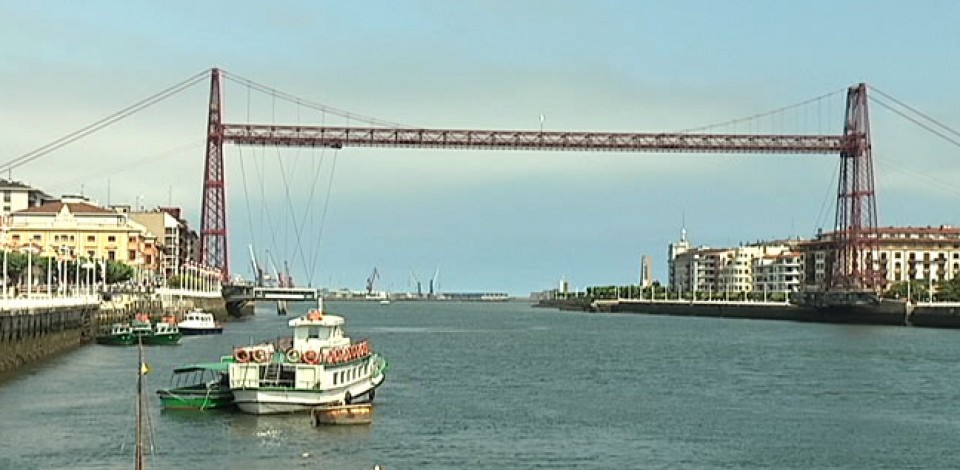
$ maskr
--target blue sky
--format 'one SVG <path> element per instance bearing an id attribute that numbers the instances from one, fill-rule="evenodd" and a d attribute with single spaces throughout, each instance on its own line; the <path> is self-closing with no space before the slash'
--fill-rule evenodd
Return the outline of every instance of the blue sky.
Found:
<path id="1" fill-rule="evenodd" d="M 484 1 L 276 2 L 22 2 L 2 4 L 0 75 L 3 160 L 22 154 L 212 66 L 332 107 L 422 127 L 536 129 L 542 112 L 547 130 L 669 131 L 729 120 L 771 110 L 865 81 L 960 129 L 958 3 L 841 1 L 775 2 Z M 247 243 L 289 260 L 295 277 L 316 284 L 360 288 L 374 265 L 382 272 L 384 288 L 411 289 L 410 270 L 428 279 L 439 264 L 441 289 L 505 291 L 516 294 L 553 287 L 562 275 L 578 286 L 635 281 L 641 254 L 652 255 L 657 276 L 664 277 L 666 244 L 677 236 L 684 219 L 694 243 L 721 246 L 760 239 L 810 235 L 831 223 L 837 159 L 830 156 L 624 154 L 343 149 L 339 154 L 322 238 L 317 214 L 301 222 L 305 256 L 297 255 L 287 210 L 306 211 L 312 171 L 321 152 L 227 148 L 232 270 L 246 273 Z M 110 202 L 184 206 L 189 220 L 199 224 L 206 90 L 205 83 L 109 129 L 14 172 L 13 176 L 56 194 L 81 191 L 102 203 Z M 958 225 L 960 152 L 875 105 L 871 109 L 880 219 L 883 225 Z M 229 85 L 225 96 L 227 120 L 347 122 L 274 103 L 239 86 Z M 838 133 L 842 124 L 842 95 L 834 95 L 816 108 L 818 129 Z M 264 199 L 253 168 L 282 161 L 294 180 L 289 204 L 277 169 L 264 170 Z M 248 210 L 240 181 L 246 175 L 252 202 Z M 790 132 L 789 120 L 768 125 Z M 262 226 L 277 226 L 270 242 Z"/>

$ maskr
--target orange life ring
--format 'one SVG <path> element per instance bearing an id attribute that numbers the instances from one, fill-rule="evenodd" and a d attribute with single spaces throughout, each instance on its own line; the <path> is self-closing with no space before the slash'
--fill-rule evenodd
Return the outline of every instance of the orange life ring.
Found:
<path id="1" fill-rule="evenodd" d="M 319 360 L 319 355 L 317 351 L 313 350 L 306 350 L 303 354 L 303 359 L 305 363 L 310 364 L 317 364 Z"/>
<path id="2" fill-rule="evenodd" d="M 266 350 L 262 349 L 254 349 L 252 355 L 253 361 L 260 363 L 266 362 L 268 357 Z"/>
<path id="3" fill-rule="evenodd" d="M 237 362 L 242 363 L 249 362 L 250 358 L 250 354 L 248 350 L 244 348 L 237 348 L 234 353 L 234 356 Z"/>

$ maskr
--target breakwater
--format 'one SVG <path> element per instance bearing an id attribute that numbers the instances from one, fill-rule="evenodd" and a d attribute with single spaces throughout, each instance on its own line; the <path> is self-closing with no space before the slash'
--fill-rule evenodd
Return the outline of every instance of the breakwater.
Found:
<path id="1" fill-rule="evenodd" d="M 558 309 L 600 312 L 614 312 L 659 315 L 754 319 L 807 322 L 908 326 L 940 328 L 960 328 L 960 303 L 931 303 L 909 304 L 902 302 L 892 302 L 880 304 L 821 309 L 784 303 L 763 302 L 681 301 L 654 301 L 631 299 L 609 300 L 563 299 L 541 301 L 538 306 Z"/>

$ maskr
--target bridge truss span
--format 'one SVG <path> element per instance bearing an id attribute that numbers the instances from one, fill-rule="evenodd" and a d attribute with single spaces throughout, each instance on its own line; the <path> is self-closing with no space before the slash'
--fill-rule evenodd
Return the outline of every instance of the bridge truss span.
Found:
<path id="1" fill-rule="evenodd" d="M 789 135 L 591 132 L 500 130 L 430 129 L 404 128 L 223 124 L 223 140 L 234 144 L 301 147 L 372 147 L 499 150 L 662 152 L 824 154 L 837 154 L 854 149 L 857 144 L 855 137 L 839 135 Z"/>

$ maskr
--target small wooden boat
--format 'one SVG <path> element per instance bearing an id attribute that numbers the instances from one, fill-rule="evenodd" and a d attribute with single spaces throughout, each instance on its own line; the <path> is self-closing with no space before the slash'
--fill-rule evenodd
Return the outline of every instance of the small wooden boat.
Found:
<path id="1" fill-rule="evenodd" d="M 326 425 L 347 425 L 368 424 L 372 423 L 373 417 L 373 403 L 362 403 L 360 404 L 321 406 L 313 408 L 311 412 L 313 425 L 315 426 Z"/>
<path id="2" fill-rule="evenodd" d="M 233 403 L 233 395 L 229 388 L 227 374 L 229 363 L 219 363 L 195 364 L 179 367 L 174 370 L 170 380 L 170 388 L 158 390 L 157 393 L 165 409 L 193 409 L 200 410 L 231 407 Z"/>

